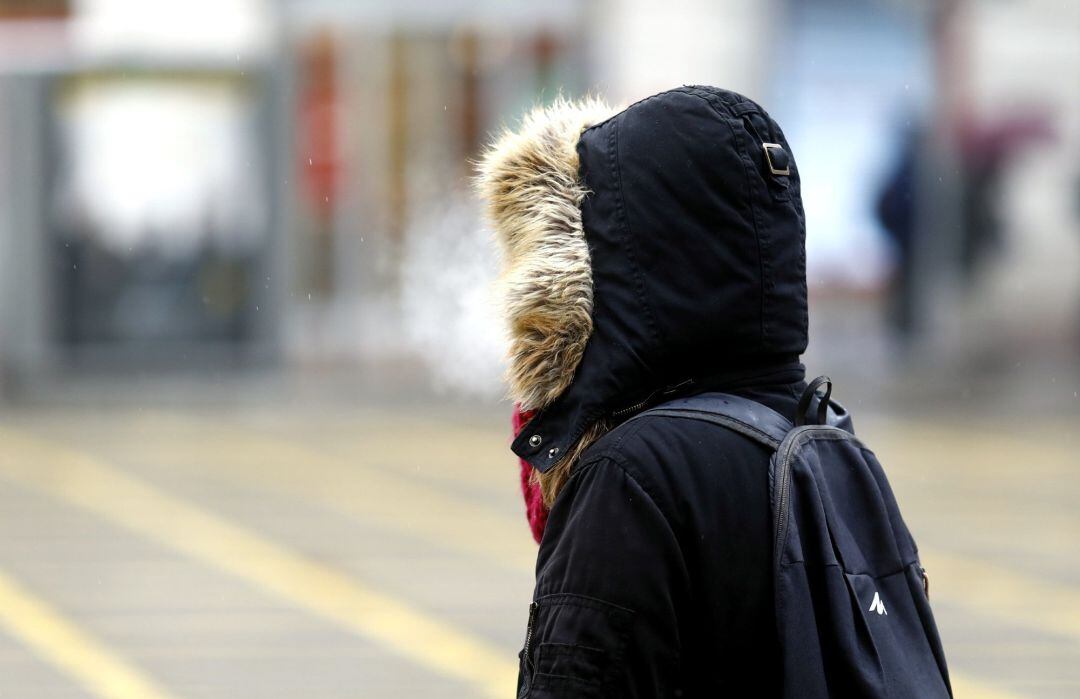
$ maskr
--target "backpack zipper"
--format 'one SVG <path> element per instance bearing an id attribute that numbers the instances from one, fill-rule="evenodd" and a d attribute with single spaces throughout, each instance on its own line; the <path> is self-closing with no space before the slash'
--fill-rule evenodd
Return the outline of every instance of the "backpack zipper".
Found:
<path id="1" fill-rule="evenodd" d="M 795 433 L 802 434 L 818 426 L 806 426 L 801 428 L 796 428 L 790 432 L 786 438 L 781 450 L 776 452 L 777 465 L 780 469 L 777 479 L 777 517 L 774 547 L 774 553 L 777 563 L 781 559 L 782 547 L 786 533 L 788 514 L 788 504 L 790 484 L 790 463 L 792 454 L 800 439 Z"/>
<path id="2" fill-rule="evenodd" d="M 802 442 L 801 436 L 809 432 L 822 431 L 826 432 L 839 429 L 833 426 L 817 425 L 805 425 L 792 429 L 785 438 L 775 455 L 780 472 L 777 476 L 778 481 L 776 535 L 774 546 L 776 561 L 779 562 L 782 553 L 781 549 L 786 535 L 790 481 L 791 459 L 794 451 Z"/>
<path id="3" fill-rule="evenodd" d="M 782 548 L 787 522 L 787 505 L 790 475 L 790 465 L 787 458 L 777 459 L 780 470 L 778 481 L 777 506 L 777 518 L 774 551 L 775 561 L 779 563 L 782 553 Z"/>

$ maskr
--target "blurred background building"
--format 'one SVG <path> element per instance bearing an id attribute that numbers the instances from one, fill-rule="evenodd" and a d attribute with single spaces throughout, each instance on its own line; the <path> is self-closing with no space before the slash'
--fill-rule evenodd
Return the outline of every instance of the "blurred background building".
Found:
<path id="1" fill-rule="evenodd" d="M 326 473 L 309 451 L 294 460 L 311 478 L 355 486 L 369 529 L 344 527 L 310 545 L 281 532 L 283 544 L 464 621 L 513 658 L 528 593 L 528 563 L 514 569 L 511 585 L 482 587 L 502 616 L 480 612 L 466 573 L 415 542 L 424 515 L 408 508 L 382 518 L 368 478 L 393 462 L 406 477 L 460 496 L 444 475 L 427 469 L 446 452 L 389 452 L 370 445 L 439 435 L 464 454 L 452 473 L 505 473 L 506 501 L 482 488 L 465 496 L 517 514 L 500 383 L 502 335 L 488 292 L 498 264 L 470 187 L 471 162 L 489 138 L 539 102 L 594 93 L 624 104 L 682 83 L 709 83 L 740 91 L 762 103 L 783 126 L 798 159 L 804 184 L 812 310 L 810 371 L 832 373 L 846 399 L 911 468 L 893 476 L 920 504 L 929 540 L 944 543 L 977 518 L 988 538 L 962 542 L 966 554 L 1056 580 L 1057 587 L 1006 586 L 986 603 L 1012 609 L 1021 590 L 1078 609 L 1080 521 L 1073 506 L 1080 461 L 1018 447 L 993 454 L 1031 455 L 999 467 L 974 511 L 960 506 L 971 481 L 953 482 L 932 498 L 934 475 L 981 438 L 963 430 L 1018 431 L 1043 444 L 1073 438 L 1080 409 L 1080 5 L 1070 0 L 555 0 L 528 3 L 482 0 L 0 0 L 0 429 L 24 430 L 45 440 L 33 447 L 0 431 L 0 476 L 51 492 L 74 467 L 54 446 L 103 454 L 168 491 L 274 537 L 279 514 L 299 504 L 265 495 L 262 470 L 229 455 L 254 450 L 271 465 L 279 456 L 236 436 L 252 426 L 309 441 L 355 468 Z M 945 575 L 946 645 L 955 637 L 962 668 L 986 675 L 965 685 L 973 696 L 1075 696 L 1080 640 L 1075 614 L 1034 640 L 1067 654 L 1001 664 L 977 639 L 1011 639 L 1017 615 L 994 627 L 950 609 L 949 585 L 974 584 L 986 569 L 953 560 Z M 381 557 L 384 567 L 342 563 L 385 535 L 387 526 L 428 576 L 460 580 L 443 598 L 411 587 L 415 570 Z M 272 696 L 241 683 L 191 684 L 151 657 L 137 664 L 184 696 Z M 83 592 L 58 588 L 41 600 L 137 660 L 145 647 L 79 617 Z M 3 569 L 46 590 L 56 570 L 37 569 L 40 557 L 0 550 L 0 618 L 27 641 L 5 609 Z M 0 515 L 30 531 L 65 531 L 48 508 L 23 510 L 16 487 L 0 498 Z M 398 696 L 403 671 L 391 664 L 360 696 Z M 1050 538 L 1033 554 L 1022 541 L 1000 554 L 998 526 Z M 909 418 L 945 424 L 920 446 L 903 439 Z M 1056 682 L 1022 685 L 1020 674 L 1055 663 Z M 1029 494 L 1013 480 L 1026 467 L 1050 489 Z M 23 459 L 41 459 L 60 475 L 48 477 L 16 470 Z M 312 482 L 280 468 L 297 503 Z M 415 507 L 457 513 L 451 500 L 417 497 Z M 112 583 L 121 597 L 143 584 L 138 576 Z M 214 549 L 176 544 L 185 555 L 214 558 Z M 476 696 L 467 676 L 446 696 Z M 187 425 L 205 413 L 231 428 Z M 77 507 L 114 511 L 90 494 Z M 408 643 L 374 633 L 376 648 Z M 301 566 L 297 580 L 329 582 Z M 296 511 L 297 521 L 322 522 L 318 513 Z M 152 411 L 164 404 L 179 411 L 167 420 Z M 121 526 L 151 526 L 135 512 Z M 156 698 L 169 693 L 100 694 Z M 461 536 L 486 539 L 479 525 Z M 304 593 L 291 601 L 319 609 Z M 221 452 L 190 452 L 201 442 Z M 32 696 L 19 684 L 6 694 Z"/>
<path id="2" fill-rule="evenodd" d="M 766 105 L 789 132 L 804 172 L 811 282 L 817 297 L 813 357 L 852 349 L 874 375 L 904 360 L 933 365 L 958 360 L 994 371 L 1043 355 L 1070 362 L 1077 356 L 1080 250 L 1077 219 L 1080 80 L 1077 7 L 1051 1 L 750 1 L 657 3 L 617 0 L 500 3 L 247 0 L 183 3 L 106 0 L 9 0 L 1 4 L 0 163 L 0 360 L 7 394 L 62 373 L 140 368 L 343 366 L 391 357 L 426 355 L 438 379 L 493 395 L 497 373 L 483 367 L 499 357 L 497 329 L 476 290 L 494 267 L 469 190 L 470 160 L 489 136 L 539 101 L 594 92 L 625 103 L 678 83 L 712 83 L 742 91 Z M 831 306 L 860 313 L 854 343 L 829 321 Z M 471 370 L 450 369 L 447 354 Z"/>

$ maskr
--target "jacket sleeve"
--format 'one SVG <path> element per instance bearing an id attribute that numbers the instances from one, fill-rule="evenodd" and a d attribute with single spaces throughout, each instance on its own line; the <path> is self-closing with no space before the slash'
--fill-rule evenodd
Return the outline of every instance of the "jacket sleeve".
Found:
<path id="1" fill-rule="evenodd" d="M 678 612 L 684 606 L 688 588 L 687 575 L 677 540 L 669 521 L 644 485 L 620 463 L 606 456 L 581 465 L 558 498 L 548 520 L 538 559 L 536 588 L 520 664 L 519 698 L 589 697 L 650 698 L 676 696 L 680 652 Z"/>

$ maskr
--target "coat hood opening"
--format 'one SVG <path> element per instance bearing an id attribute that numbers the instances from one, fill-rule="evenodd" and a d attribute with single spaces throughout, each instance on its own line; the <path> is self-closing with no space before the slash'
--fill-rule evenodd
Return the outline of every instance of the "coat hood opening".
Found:
<path id="1" fill-rule="evenodd" d="M 513 451 L 542 473 L 578 451 L 579 441 L 599 423 L 613 424 L 669 391 L 719 375 L 792 366 L 807 346 L 807 299 L 805 275 L 805 228 L 798 170 L 782 130 L 758 104 L 738 94 L 710 87 L 682 87 L 649 97 L 616 114 L 600 101 L 560 102 L 529 114 L 518 131 L 503 135 L 483 156 L 478 183 L 506 259 L 502 282 L 511 342 L 509 381 L 511 398 L 536 414 L 512 444 Z"/>

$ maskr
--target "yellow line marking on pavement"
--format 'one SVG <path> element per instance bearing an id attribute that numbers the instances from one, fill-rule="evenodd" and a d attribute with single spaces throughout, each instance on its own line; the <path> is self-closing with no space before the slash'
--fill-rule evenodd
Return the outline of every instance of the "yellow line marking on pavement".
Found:
<path id="1" fill-rule="evenodd" d="M 0 427 L 4 448 L 0 455 L 0 472 L 18 482 L 46 493 L 271 592 L 308 611 L 343 626 L 431 670 L 472 684 L 489 696 L 509 697 L 515 684 L 517 667 L 501 649 L 437 620 L 397 598 L 371 589 L 327 566 L 312 562 L 261 536 L 132 477 L 91 456 L 52 446 L 41 440 Z"/>
<path id="2" fill-rule="evenodd" d="M 0 623 L 8 628 L 14 636 L 44 659 L 75 679 L 89 692 L 104 699 L 174 699 L 172 695 L 160 688 L 149 678 L 123 660 L 8 576 L 0 572 Z"/>
<path id="3" fill-rule="evenodd" d="M 272 488 L 304 497 L 339 512 L 366 517 L 431 542 L 443 549 L 453 548 L 466 553 L 477 554 L 494 563 L 531 571 L 535 566 L 536 546 L 522 547 L 522 541 L 528 539 L 524 519 L 489 510 L 481 503 L 464 502 L 458 497 L 404 476 L 376 471 L 287 438 L 263 434 L 240 440 L 240 456 L 253 458 L 251 474 L 223 468 L 216 471 L 251 487 L 254 472 L 257 484 L 267 485 L 266 478 L 281 478 L 291 462 L 294 474 Z M 932 548 L 921 550 L 922 563 L 928 567 L 935 595 L 944 595 L 948 601 L 972 610 L 978 616 L 996 617 L 1025 628 L 1080 638 L 1080 589 L 1019 573 L 1005 566 L 983 562 L 973 557 L 941 552 Z M 310 471 L 295 469 L 295 463 L 304 463 L 336 476 L 326 479 L 309 479 Z M 403 517 L 402 502 L 416 515 Z M 453 527 L 453 536 L 448 536 L 447 527 Z"/>
<path id="4" fill-rule="evenodd" d="M 263 488 L 300 497 L 346 515 L 372 519 L 381 525 L 433 543 L 442 549 L 452 549 L 523 571 L 533 570 L 536 548 L 529 542 L 522 518 L 510 517 L 419 482 L 415 477 L 365 467 L 364 460 L 392 457 L 396 448 L 376 447 L 352 460 L 287 437 L 275 436 L 246 425 L 223 426 L 174 414 L 158 414 L 155 419 L 170 431 L 183 426 L 186 432 L 196 425 L 203 440 L 169 447 L 184 450 L 186 467 L 250 488 Z M 931 552 L 924 548 L 921 555 L 931 574 L 933 591 L 978 617 L 992 617 L 1039 631 L 1051 631 L 1072 636 L 1080 632 L 1080 624 L 1073 624 L 1064 616 L 1045 610 L 1053 626 L 1044 625 L 1044 615 L 1031 615 L 1017 606 L 1035 595 L 1047 594 L 1068 609 L 1080 610 L 1080 590 L 1050 583 L 974 559 Z M 1014 699 L 1016 695 L 994 689 L 962 672 L 952 671 L 957 699 Z M 982 596 L 968 593 L 987 585 L 987 575 L 994 581 L 993 589 Z M 220 468 L 221 459 L 228 459 L 229 468 Z M 218 438 L 206 438 L 207 430 L 218 434 Z M 408 503 L 408 517 L 401 509 L 401 503 Z M 209 454 L 217 461 L 207 464 Z"/>
<path id="5" fill-rule="evenodd" d="M 482 508 L 430 487 L 426 487 L 407 477 L 382 473 L 291 439 L 262 434 L 250 437 L 237 437 L 241 432 L 254 432 L 253 428 L 238 427 L 228 430 L 229 449 L 222 449 L 224 440 L 213 440 L 218 457 L 230 456 L 230 468 L 214 468 L 212 473 L 248 487 L 270 487 L 277 491 L 300 496 L 344 514 L 374 518 L 384 525 L 437 544 L 441 548 L 456 548 L 470 554 L 478 554 L 490 561 L 526 570 L 533 570 L 536 547 L 530 544 L 528 552 L 522 553 L 519 543 L 527 537 L 518 518 L 510 518 L 495 512 L 483 513 Z M 1019 695 L 996 689 L 955 669 L 951 673 L 956 699 L 1019 699 Z M 971 568 L 963 566 L 960 558 L 934 556 L 931 572 L 939 589 L 943 582 L 953 587 L 956 580 L 966 580 Z M 296 471 L 295 463 L 306 463 L 325 477 L 328 473 L 347 474 L 363 485 L 347 478 L 311 478 L 311 470 Z M 430 520 L 422 515 L 404 517 L 399 503 L 409 503 L 410 512 L 439 515 Z M 459 528 L 448 535 L 447 526 Z M 972 611 L 981 615 L 985 610 L 980 608 Z M 222 429 L 205 425 L 206 429 Z"/>
<path id="6" fill-rule="evenodd" d="M 224 440 L 211 440 L 218 459 L 229 458 L 231 468 L 213 468 L 217 476 L 250 487 L 271 487 L 274 491 L 297 495 L 343 514 L 374 520 L 382 526 L 428 541 L 442 548 L 480 556 L 499 565 L 530 572 L 534 569 L 536 548 L 528 539 L 523 519 L 484 509 L 485 505 L 468 502 L 405 476 L 385 473 L 285 438 L 262 434 L 238 436 L 251 429 L 238 426 L 229 430 L 229 448 L 224 448 Z M 920 555 L 930 574 L 934 593 L 980 617 L 994 618 L 1023 627 L 1080 639 L 1080 588 L 1050 582 L 973 558 L 923 548 Z M 404 516 L 400 503 L 408 503 L 410 516 Z M 319 477 L 311 478 L 313 468 L 318 470 Z"/>
<path id="7" fill-rule="evenodd" d="M 377 523 L 379 527 L 431 543 L 438 548 L 488 560 L 501 568 L 533 573 L 537 549 L 529 533 L 523 507 L 520 515 L 510 516 L 486 506 L 451 495 L 412 476 L 371 467 L 358 460 L 351 460 L 290 439 L 261 434 L 242 427 L 228 430 L 201 424 L 202 441 L 170 444 L 170 464 L 183 460 L 185 469 L 195 469 L 216 480 L 298 497 L 354 519 Z M 507 499 L 520 499 L 514 491 L 519 485 L 511 478 L 507 484 Z"/>
<path id="8" fill-rule="evenodd" d="M 950 678 L 954 699 L 1021 699 L 1020 695 L 995 688 L 964 674 L 950 671 Z"/>
<path id="9" fill-rule="evenodd" d="M 511 518 L 492 512 L 478 529 L 471 528 L 480 518 L 480 508 L 471 504 L 455 504 L 456 497 L 422 485 L 404 475 L 394 478 L 386 474 L 370 475 L 370 468 L 363 473 L 362 479 L 375 478 L 378 484 L 372 491 L 354 493 L 350 487 L 325 489 L 316 493 L 290 482 L 289 489 L 339 511 L 377 517 L 384 522 L 400 528 L 401 512 L 382 512 L 385 508 L 364 501 L 391 486 L 395 502 L 424 503 L 418 511 L 460 514 L 436 520 L 437 529 L 430 532 L 413 520 L 410 533 L 419 535 L 445 548 L 459 541 L 480 541 L 480 547 L 471 547 L 470 553 L 478 553 L 503 565 L 512 564 L 531 571 L 534 566 L 535 548 L 531 545 L 528 556 L 519 553 L 520 547 L 516 545 L 523 537 L 517 533 L 518 518 Z M 967 587 L 982 585 L 981 578 L 972 576 L 988 574 L 987 570 L 973 568 L 980 562 L 953 555 L 923 553 L 923 560 L 929 564 L 940 595 L 943 590 L 949 599 L 979 616 L 1000 616 L 1000 609 L 984 601 L 965 597 Z M 269 452 L 260 455 L 259 463 L 265 465 L 274 455 L 321 466 L 329 463 L 356 471 L 360 464 L 303 444 L 289 439 L 263 434 L 243 448 Z M 1052 594 L 1060 603 L 1073 605 L 1070 609 L 1080 609 L 1080 592 L 1063 585 L 1052 585 L 1032 577 L 1001 569 L 995 572 L 998 580 L 1009 579 L 1009 589 L 1003 592 L 1014 604 L 1033 594 Z M 961 671 L 954 670 L 951 674 L 957 699 L 1018 699 L 1019 695 L 995 688 Z M 1053 629 L 1028 617 L 1011 614 L 1004 620 L 1042 631 L 1062 632 L 1064 617 L 1058 617 Z M 470 528 L 448 538 L 445 528 L 447 521 Z M 513 532 L 513 537 L 490 536 L 490 531 Z M 367 450 L 369 459 L 375 453 L 386 458 L 386 450 Z M 502 517 L 503 525 L 488 521 L 488 517 Z M 1073 634 L 1080 630 L 1079 625 L 1067 633 Z M 234 435 L 242 429 L 231 430 Z"/>
<path id="10" fill-rule="evenodd" d="M 1060 635 L 1080 641 L 1080 589 L 1014 572 L 1003 566 L 963 556 L 923 549 L 919 556 L 930 577 L 932 595 L 943 594 L 950 603 L 966 608 L 979 616 L 994 618 L 1017 626 Z"/>

